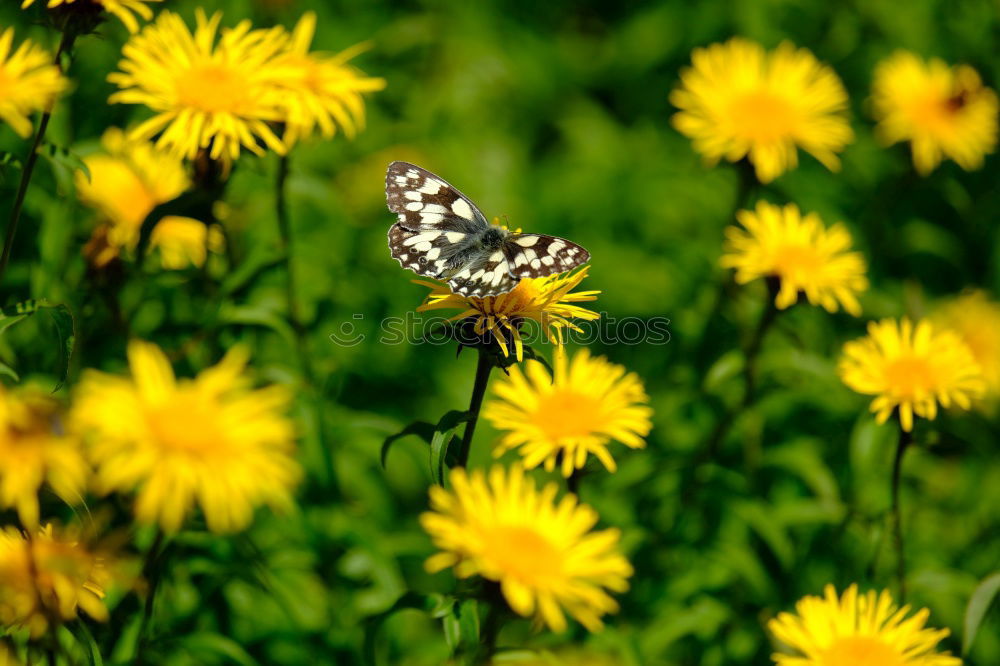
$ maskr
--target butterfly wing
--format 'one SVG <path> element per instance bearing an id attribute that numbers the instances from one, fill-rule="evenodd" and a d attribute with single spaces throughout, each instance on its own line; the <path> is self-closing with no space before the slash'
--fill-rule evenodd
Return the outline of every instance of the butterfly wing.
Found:
<path id="1" fill-rule="evenodd" d="M 504 244 L 503 249 L 512 274 L 518 278 L 537 278 L 568 271 L 589 261 L 590 253 L 581 246 L 566 239 L 542 234 L 512 234 Z"/>
<path id="2" fill-rule="evenodd" d="M 388 208 L 398 216 L 398 224 L 411 231 L 459 231 L 470 234 L 486 230 L 489 226 L 489 222 L 475 204 L 458 190 L 436 175 L 418 166 L 406 162 L 396 161 L 390 164 L 386 173 L 386 194 Z"/>
<path id="3" fill-rule="evenodd" d="M 475 244 L 472 236 L 460 231 L 446 231 L 435 229 L 412 231 L 398 222 L 389 227 L 388 242 L 392 257 L 398 260 L 401 266 L 412 270 L 420 275 L 437 279 L 446 279 L 462 269 L 469 261 Z"/>

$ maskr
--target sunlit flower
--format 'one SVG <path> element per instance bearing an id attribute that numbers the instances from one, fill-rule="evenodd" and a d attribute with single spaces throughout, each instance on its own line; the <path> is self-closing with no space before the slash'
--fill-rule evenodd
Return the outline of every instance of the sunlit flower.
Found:
<path id="1" fill-rule="evenodd" d="M 910 616 L 910 606 L 898 608 L 887 590 L 877 594 L 874 590 L 859 596 L 857 585 L 851 585 L 839 599 L 834 586 L 827 585 L 824 597 L 806 596 L 797 603 L 795 614 L 784 612 L 768 623 L 768 627 L 777 639 L 796 651 L 798 655 L 775 654 L 771 656 L 778 666 L 961 666 L 961 659 L 936 651 L 937 644 L 950 633 L 947 629 L 936 630 L 925 627 L 930 612 L 925 608 Z"/>
<path id="2" fill-rule="evenodd" d="M 769 53 L 759 44 L 737 37 L 725 43 L 695 49 L 692 54 L 692 67 L 682 70 L 680 86 L 671 93 L 670 102 L 681 111 L 673 116 L 673 124 L 679 131 L 693 140 L 695 149 L 713 164 L 723 158 L 733 163 L 746 156 L 755 167 L 758 180 L 766 183 L 797 165 L 797 146 L 807 151 L 832 171 L 840 168 L 837 155 L 854 137 L 847 120 L 848 97 L 842 83 L 831 68 L 820 63 L 810 51 L 785 42 Z"/>
<path id="3" fill-rule="evenodd" d="M 77 618 L 78 608 L 95 620 L 104 621 L 108 620 L 108 611 L 104 604 L 105 590 L 111 578 L 104 556 L 92 551 L 72 533 L 55 531 L 50 524 L 37 531 L 32 530 L 30 537 L 11 527 L 0 529 L 0 625 L 7 629 L 26 628 L 32 637 L 37 638 L 46 632 L 53 621 L 68 621 Z"/>
<path id="4" fill-rule="evenodd" d="M 133 13 L 148 21 L 154 16 L 152 10 L 145 3 L 160 2 L 164 0 L 80 0 L 79 6 L 96 5 L 119 18 L 129 31 L 133 33 L 139 29 L 139 25 Z M 76 4 L 74 0 L 47 0 L 46 7 L 51 9 L 62 5 Z M 26 8 L 33 4 L 35 0 L 23 0 L 21 7 Z"/>
<path id="5" fill-rule="evenodd" d="M 119 71 L 108 76 L 108 80 L 122 89 L 111 96 L 109 102 L 145 105 L 157 114 L 131 131 L 132 138 L 148 139 L 158 135 L 157 146 L 189 159 L 203 149 L 214 159 L 234 161 L 244 148 L 258 155 L 265 153 L 259 142 L 282 155 L 287 148 L 268 123 L 284 120 L 283 105 L 288 103 L 287 93 L 273 83 L 282 75 L 275 58 L 286 49 L 289 34 L 281 28 L 253 30 L 248 19 L 231 28 L 219 29 L 221 14 L 217 13 L 209 19 L 200 8 L 196 11 L 197 25 L 194 35 L 177 14 L 165 11 L 125 45 Z"/>
<path id="6" fill-rule="evenodd" d="M 148 141 L 129 139 L 121 129 L 111 128 L 101 137 L 104 151 L 83 158 L 90 175 L 76 171 L 76 191 L 81 200 L 103 214 L 107 223 L 98 227 L 86 252 L 92 263 L 100 267 L 127 251 L 134 251 L 138 243 L 142 223 L 155 206 L 174 199 L 190 187 L 190 181 L 181 158 L 158 150 Z M 221 231 L 191 218 L 168 216 L 156 223 L 150 238 L 150 249 L 159 249 L 163 268 L 174 269 L 204 265 L 208 249 L 219 253 L 222 247 Z"/>
<path id="7" fill-rule="evenodd" d="M 525 278 L 511 291 L 497 296 L 473 297 L 453 293 L 446 284 L 421 280 L 414 281 L 431 288 L 431 292 L 417 311 L 422 312 L 443 309 L 457 309 L 462 311 L 448 320 L 453 321 L 471 318 L 475 320 L 474 328 L 476 335 L 491 333 L 502 349 L 504 354 L 508 355 L 508 343 L 513 340 L 516 356 L 519 361 L 523 359 L 523 341 L 519 328 L 527 319 L 539 323 L 552 343 L 561 343 L 561 330 L 565 328 L 583 332 L 571 319 L 596 320 L 601 316 L 574 303 L 595 301 L 599 291 L 570 292 L 586 277 L 589 267 L 585 266 L 578 271 L 539 278 Z"/>
<path id="8" fill-rule="evenodd" d="M 820 305 L 830 312 L 835 312 L 839 305 L 854 316 L 862 314 L 856 294 L 868 288 L 865 262 L 861 254 L 850 250 L 852 240 L 849 233 L 839 222 L 826 229 L 816 213 L 802 215 L 794 203 L 781 207 L 762 201 L 757 204 L 756 211 L 742 210 L 737 213 L 737 218 L 744 228 L 733 226 L 726 228 L 725 254 L 721 258 L 722 266 L 736 269 L 736 281 L 741 285 L 762 277 L 774 277 L 780 280 L 780 289 L 774 304 L 782 310 L 796 303 L 801 292 L 813 305 Z"/>
<path id="9" fill-rule="evenodd" d="M 498 399 L 487 403 L 482 414 L 496 428 L 507 432 L 498 442 L 494 453 L 498 456 L 511 449 L 520 448 L 523 464 L 530 469 L 542 464 L 551 472 L 560 460 L 562 473 L 569 477 L 575 469 L 584 467 L 588 454 L 594 454 L 612 473 L 618 468 L 608 449 L 609 441 L 618 441 L 633 449 L 645 447 L 644 437 L 650 432 L 652 411 L 647 405 L 648 399 L 639 376 L 601 357 L 592 358 L 586 349 L 580 350 L 570 363 L 561 347 L 555 356 L 554 377 L 538 361 L 528 360 L 523 374 L 516 366 L 509 369 L 509 376 L 492 385 Z"/>
<path id="10" fill-rule="evenodd" d="M 45 483 L 62 499 L 70 505 L 80 504 L 87 481 L 88 468 L 81 448 L 77 439 L 62 433 L 58 418 L 58 403 L 42 391 L 29 388 L 13 391 L 0 385 L 0 507 L 15 507 L 22 524 L 32 530 L 37 529 L 39 522 L 39 490 Z"/>
<path id="11" fill-rule="evenodd" d="M 14 33 L 12 27 L 0 33 L 0 119 L 8 124 L 22 137 L 28 137 L 32 131 L 32 124 L 29 116 L 34 112 L 48 108 L 59 94 L 68 87 L 68 81 L 54 63 L 53 56 L 46 50 L 36 45 L 30 40 L 24 40 L 16 50 L 12 52 Z"/>
<path id="12" fill-rule="evenodd" d="M 929 321 L 918 322 L 915 326 L 905 317 L 901 322 L 891 319 L 868 323 L 868 336 L 845 344 L 838 369 L 839 376 L 849 388 L 863 394 L 876 396 L 870 407 L 879 423 L 884 423 L 897 408 L 902 428 L 907 431 L 912 431 L 914 414 L 929 419 L 936 418 L 938 403 L 947 408 L 953 403 L 964 409 L 969 409 L 974 398 L 981 396 L 985 389 L 985 381 L 972 353 L 956 334 L 947 330 L 936 330 Z"/>
<path id="13" fill-rule="evenodd" d="M 563 609 L 593 632 L 602 628 L 601 615 L 618 611 L 618 605 L 603 589 L 624 592 L 633 569 L 617 549 L 620 534 L 617 528 L 591 532 L 599 517 L 596 512 L 569 494 L 556 503 L 557 484 L 551 482 L 538 492 L 533 480 L 525 476 L 522 466 L 516 465 L 508 471 L 496 464 L 486 476 L 481 469 L 468 474 L 461 467 L 450 472 L 451 492 L 437 485 L 430 489 L 432 511 L 421 514 L 421 523 L 441 551 L 427 561 L 427 570 L 435 572 L 452 566 L 460 578 L 477 574 L 498 582 L 509 605 L 518 615 L 535 617 L 554 631 L 564 631 L 567 625 Z"/>
<path id="14" fill-rule="evenodd" d="M 91 371 L 81 380 L 72 414 L 74 426 L 88 435 L 99 491 L 138 491 L 135 509 L 139 522 L 157 523 L 168 532 L 178 531 L 196 503 L 201 509 L 212 532 L 232 532 L 250 524 L 256 506 L 267 503 L 279 511 L 292 507 L 292 490 L 301 473 L 294 457 L 294 426 L 285 414 L 290 396 L 282 386 L 251 389 L 245 371 L 248 356 L 242 347 L 233 348 L 219 364 L 203 371 L 194 379 L 176 379 L 166 356 L 156 345 L 135 341 L 128 348 L 131 379 Z"/>
<path id="15" fill-rule="evenodd" d="M 950 67 L 938 58 L 925 62 L 913 53 L 898 51 L 877 66 L 873 88 L 873 109 L 878 122 L 877 133 L 886 144 L 910 140 L 914 166 L 923 176 L 934 170 L 943 158 L 950 158 L 966 170 L 976 169 L 982 166 L 985 155 L 994 151 L 997 142 L 998 122 L 998 101 L 996 93 L 982 84 L 979 74 L 969 66 Z"/>
<path id="16" fill-rule="evenodd" d="M 324 138 L 332 138 L 339 126 L 347 136 L 352 137 L 364 126 L 364 100 L 362 93 L 382 90 L 385 86 L 385 79 L 367 76 L 347 63 L 365 48 L 363 44 L 335 55 L 328 55 L 309 51 L 315 30 L 316 16 L 314 12 L 306 12 L 293 30 L 287 50 L 276 62 L 282 71 L 275 83 L 283 89 L 281 104 L 285 116 L 286 130 L 284 138 L 288 145 L 310 134 L 317 128 Z"/>
<path id="17" fill-rule="evenodd" d="M 935 324 L 953 331 L 966 343 L 983 373 L 989 389 L 994 395 L 1000 395 L 1000 304 L 992 300 L 983 291 L 971 291 L 956 298 L 943 305 L 934 315 Z"/>

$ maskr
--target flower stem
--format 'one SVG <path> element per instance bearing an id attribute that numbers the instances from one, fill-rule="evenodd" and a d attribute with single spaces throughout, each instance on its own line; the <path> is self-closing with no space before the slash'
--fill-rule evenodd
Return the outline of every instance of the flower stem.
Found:
<path id="1" fill-rule="evenodd" d="M 8 264 L 28 187 L 30 183 L 37 161 L 40 147 L 50 122 L 53 109 L 56 101 L 54 97 L 46 107 L 42 115 L 29 153 L 26 158 L 18 188 L 8 223 L 2 253 L 0 257 L 0 281 Z M 64 25 L 61 39 L 54 58 L 54 65 L 62 72 L 61 59 L 62 54 L 70 50 L 76 37 L 76 32 Z"/>
<path id="2" fill-rule="evenodd" d="M 457 458 L 456 467 L 466 467 L 471 448 L 472 441 L 493 364 L 492 360 L 487 352 L 480 348 L 478 354 L 478 361 L 472 395 L 468 412 L 469 416 Z"/>
<path id="3" fill-rule="evenodd" d="M 148 643 L 148 635 L 153 613 L 155 597 L 162 576 L 165 533 L 158 527 L 155 537 L 146 554 L 142 570 L 142 578 L 147 582 L 148 586 L 137 642 L 135 659 L 136 663 L 143 663 L 143 652 Z"/>
<path id="4" fill-rule="evenodd" d="M 290 167 L 289 155 L 280 155 L 275 186 L 276 215 L 286 270 L 286 303 L 289 322 L 294 332 L 296 343 L 296 354 L 303 377 L 311 384 L 313 383 L 312 369 L 309 360 L 306 343 L 306 332 L 301 320 L 296 296 L 297 284 L 292 257 L 292 235 L 287 200 L 287 183 Z"/>
<path id="5" fill-rule="evenodd" d="M 903 458 L 906 450 L 912 442 L 912 433 L 905 430 L 901 426 L 900 435 L 895 456 L 891 480 L 891 509 L 894 541 L 897 558 L 897 565 L 896 574 L 899 591 L 899 602 L 904 604 L 906 595 L 906 571 L 904 549 L 904 541 L 902 529 L 899 493 L 900 489 L 902 464 Z"/>

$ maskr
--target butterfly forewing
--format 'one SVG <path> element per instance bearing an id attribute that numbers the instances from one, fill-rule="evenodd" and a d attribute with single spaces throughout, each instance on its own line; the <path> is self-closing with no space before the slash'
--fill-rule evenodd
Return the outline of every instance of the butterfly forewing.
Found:
<path id="1" fill-rule="evenodd" d="M 436 229 L 471 233 L 488 228 L 489 224 L 482 212 L 470 200 L 444 180 L 420 167 L 404 162 L 396 161 L 389 165 L 386 175 L 386 190 L 387 204 L 390 210 L 397 213 L 399 224 L 412 231 Z"/>
<path id="2" fill-rule="evenodd" d="M 467 296 L 485 297 L 505 293 L 514 288 L 522 278 L 542 277 L 567 271 L 589 260 L 589 253 L 582 247 L 565 239 L 539 234 L 518 234 L 490 225 L 481 211 L 467 198 L 441 178 L 415 165 L 397 161 L 389 165 L 386 176 L 386 195 L 389 209 L 397 214 L 398 221 L 389 229 L 388 242 L 392 256 L 403 266 L 421 275 L 447 281 L 453 292 Z"/>

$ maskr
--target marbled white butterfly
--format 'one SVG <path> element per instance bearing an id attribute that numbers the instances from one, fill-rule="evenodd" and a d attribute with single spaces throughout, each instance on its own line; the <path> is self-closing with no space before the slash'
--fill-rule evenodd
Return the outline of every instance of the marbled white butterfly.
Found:
<path id="1" fill-rule="evenodd" d="M 589 261 L 589 251 L 571 241 L 547 235 L 515 233 L 489 223 L 485 216 L 470 200 L 441 178 L 413 164 L 397 161 L 389 165 L 386 176 L 387 207 L 399 217 L 387 234 L 392 257 L 419 275 L 445 280 L 454 292 L 467 296 L 485 297 L 510 291 L 524 278 L 536 278 L 567 271 Z"/>

